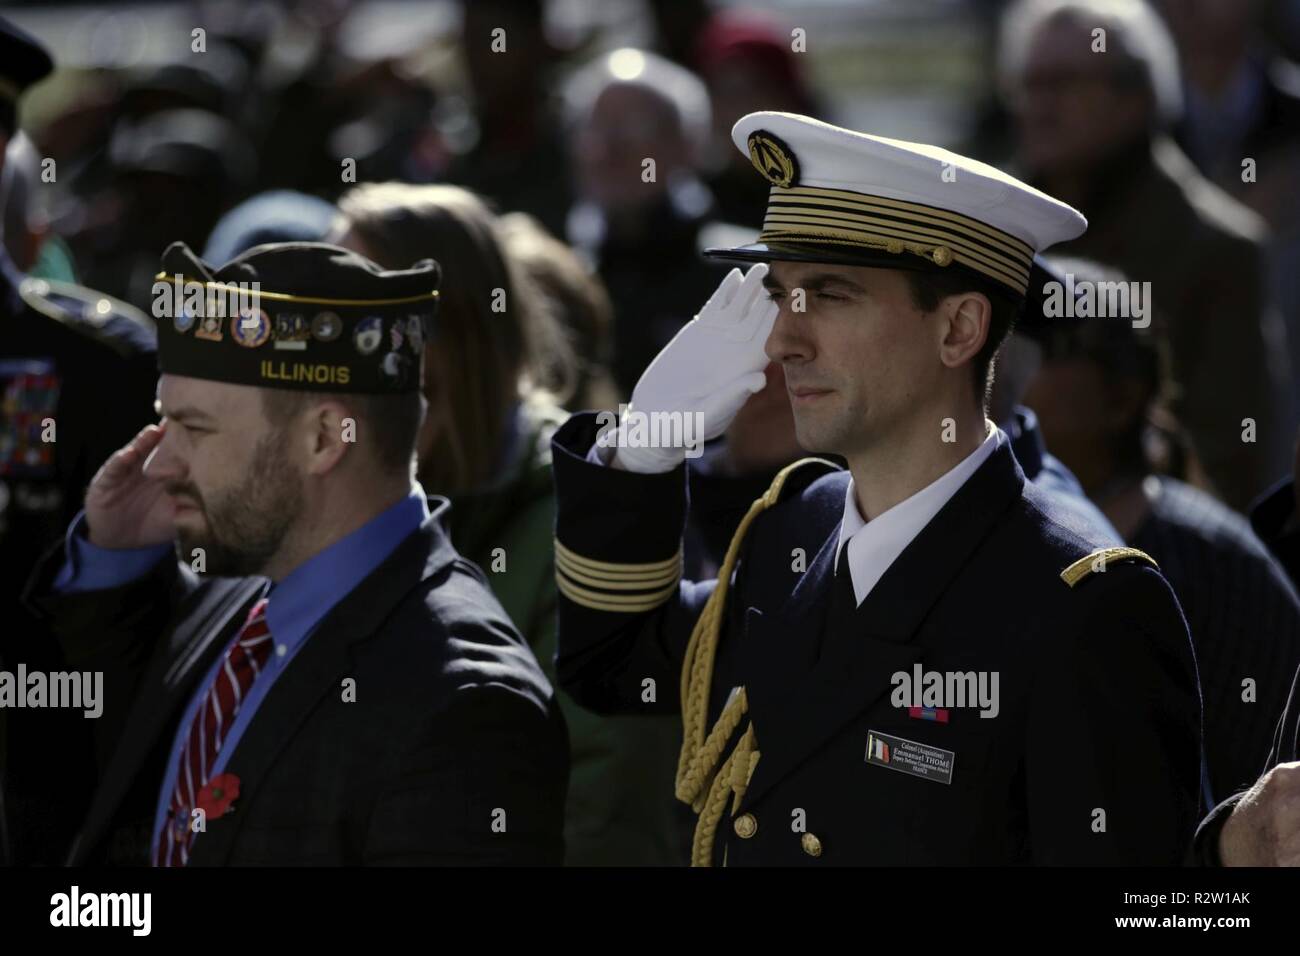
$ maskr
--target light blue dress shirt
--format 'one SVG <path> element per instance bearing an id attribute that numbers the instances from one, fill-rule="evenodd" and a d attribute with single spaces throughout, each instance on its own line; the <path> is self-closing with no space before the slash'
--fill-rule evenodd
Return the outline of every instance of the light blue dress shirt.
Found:
<path id="1" fill-rule="evenodd" d="M 249 690 L 209 772 L 209 780 L 222 772 L 269 690 L 326 614 L 384 561 L 430 514 L 423 489 L 415 483 L 409 494 L 358 529 L 302 563 L 272 589 L 266 612 L 268 628 L 275 643 L 274 652 Z M 79 514 L 69 529 L 67 559 L 53 585 L 57 591 L 72 592 L 120 586 L 142 575 L 173 553 L 170 545 L 128 550 L 109 550 L 92 545 L 81 532 L 85 514 Z M 194 718 L 234 640 L 233 636 L 198 685 L 178 725 L 158 798 L 150 855 L 153 859 L 177 778 L 180 754 Z"/>

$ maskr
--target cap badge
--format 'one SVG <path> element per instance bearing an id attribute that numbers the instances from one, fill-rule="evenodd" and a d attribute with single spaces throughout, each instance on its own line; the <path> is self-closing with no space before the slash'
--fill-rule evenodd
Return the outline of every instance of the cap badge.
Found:
<path id="1" fill-rule="evenodd" d="M 312 335 L 319 341 L 328 342 L 337 339 L 342 331 L 342 323 L 340 317 L 335 312 L 325 311 L 316 314 L 313 318 L 311 324 Z"/>
<path id="2" fill-rule="evenodd" d="M 424 332 L 422 319 L 420 315 L 409 315 L 407 321 L 407 336 L 414 351 L 418 352 L 423 349 L 424 337 Z"/>
<path id="3" fill-rule="evenodd" d="M 358 352 L 363 355 L 369 355 L 377 351 L 382 343 L 383 333 L 382 318 L 375 316 L 362 319 L 357 325 L 354 332 L 354 344 Z"/>
<path id="4" fill-rule="evenodd" d="M 230 328 L 232 337 L 239 345 L 251 348 L 260 346 L 267 341 L 271 333 L 271 322 L 265 311 L 258 309 L 243 310 L 231 319 Z"/>
<path id="5" fill-rule="evenodd" d="M 208 311 L 204 316 L 200 318 L 194 334 L 197 339 L 220 342 L 223 337 L 221 325 L 221 317 L 212 311 Z"/>
<path id="6" fill-rule="evenodd" d="M 187 308 L 183 307 L 175 313 L 173 321 L 174 327 L 177 332 L 181 334 L 187 334 L 194 326 L 198 317 L 196 313 Z"/>
<path id="7" fill-rule="evenodd" d="M 303 314 L 299 313 L 277 313 L 275 317 L 275 337 L 274 348 L 281 350 L 305 350 L 310 333 L 309 326 Z"/>
<path id="8" fill-rule="evenodd" d="M 757 171 L 776 186 L 789 187 L 795 184 L 799 177 L 799 167 L 793 153 L 783 141 L 766 130 L 757 130 L 748 136 L 748 148 L 751 161 Z"/>

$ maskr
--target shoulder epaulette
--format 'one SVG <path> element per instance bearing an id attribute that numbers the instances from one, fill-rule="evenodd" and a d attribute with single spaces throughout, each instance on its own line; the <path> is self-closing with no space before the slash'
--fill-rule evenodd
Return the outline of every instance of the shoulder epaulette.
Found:
<path id="1" fill-rule="evenodd" d="M 800 493 L 817 479 L 827 474 L 841 470 L 839 466 L 825 459 L 814 457 L 807 457 L 789 464 L 780 470 L 761 499 L 765 510 L 793 494 Z"/>
<path id="2" fill-rule="evenodd" d="M 1091 574 L 1104 572 L 1107 566 L 1117 562 L 1138 561 L 1147 563 L 1158 570 L 1158 565 L 1154 559 L 1141 550 L 1129 547 L 1110 547 L 1096 549 L 1088 555 L 1074 562 L 1061 572 L 1060 577 L 1069 587 L 1074 587 Z"/>

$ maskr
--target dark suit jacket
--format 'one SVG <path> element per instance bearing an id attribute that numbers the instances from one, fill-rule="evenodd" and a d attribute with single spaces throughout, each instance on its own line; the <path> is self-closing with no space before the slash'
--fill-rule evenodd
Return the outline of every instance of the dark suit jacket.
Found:
<path id="1" fill-rule="evenodd" d="M 1295 513 L 1295 490 L 1293 481 L 1289 479 L 1278 484 L 1256 502 L 1250 516 L 1255 530 L 1287 572 L 1293 584 L 1300 590 L 1300 534 L 1290 525 Z M 1261 776 L 1277 764 L 1300 760 L 1300 668 L 1291 677 L 1285 705 L 1274 731 L 1271 747 L 1259 770 Z M 1218 840 L 1223 826 L 1245 792 L 1244 788 L 1221 801 L 1199 826 L 1191 856 L 1193 861 L 1205 865 L 1219 865 Z"/>
<path id="2" fill-rule="evenodd" d="M 891 565 L 860 607 L 832 619 L 832 565 L 849 475 L 813 464 L 794 474 L 781 501 L 756 519 L 743 546 L 713 671 L 707 728 L 712 727 L 733 687 L 745 686 L 760 758 L 735 814 L 725 814 L 715 844 L 715 863 L 751 864 L 1177 864 L 1190 842 L 1198 806 L 1200 704 L 1190 639 L 1176 600 L 1160 574 L 1146 563 L 1116 563 L 1070 587 L 1059 573 L 1095 547 L 1054 519 L 1055 503 L 1025 479 L 1008 446 L 998 448 Z M 681 668 L 690 632 L 715 582 L 682 583 L 655 608 L 634 613 L 596 609 L 607 597 L 636 598 L 625 583 L 636 566 L 669 559 L 679 547 L 686 506 L 684 471 L 635 475 L 585 461 L 597 429 L 591 415 L 573 417 L 556 435 L 557 540 L 594 569 L 581 586 L 593 591 L 602 572 L 611 584 L 606 597 L 561 588 L 557 674 L 562 685 L 584 706 L 608 713 L 679 709 Z M 974 708 L 952 710 L 947 724 L 915 718 L 892 702 L 892 675 L 920 663 L 925 671 L 998 672 L 1000 714 L 983 719 Z M 954 753 L 951 784 L 915 776 L 866 762 L 867 737 L 875 731 Z M 798 809 L 823 848 L 820 857 L 805 852 L 803 835 L 793 826 Z M 752 836 L 732 825 L 747 813 L 758 823 Z M 655 701 L 646 702 L 646 679 L 654 680 Z"/>
<path id="3" fill-rule="evenodd" d="M 225 768 L 242 781 L 234 812 L 210 821 L 194 842 L 190 865 L 557 864 L 562 860 L 562 819 L 567 773 L 567 737 L 550 688 L 535 659 L 488 590 L 480 569 L 458 555 L 441 527 L 445 501 L 387 560 L 329 612 L 273 685 Z M 36 569 L 28 599 L 50 618 L 69 669 L 105 671 L 104 717 L 87 721 L 97 757 L 87 769 L 89 803 L 68 863 L 146 864 L 160 784 L 184 705 L 266 586 L 262 579 L 198 579 L 182 566 L 164 561 L 149 576 L 119 589 L 60 595 L 48 587 L 63 558 L 56 550 Z M 355 679 L 356 702 L 343 701 L 343 679 Z M 63 741 L 50 741 L 51 760 L 63 753 Z"/>
<path id="4" fill-rule="evenodd" d="M 1261 769 L 1261 777 L 1278 764 L 1300 760 L 1300 670 L 1297 670 L 1292 679 L 1286 705 L 1275 728 L 1271 747 Z M 1248 788 L 1225 798 L 1208 813 L 1197 829 L 1188 862 L 1206 866 L 1222 866 L 1218 844 L 1223 827 Z"/>
<path id="5" fill-rule="evenodd" d="M 1293 479 L 1289 478 L 1278 483 L 1257 500 L 1250 511 L 1250 519 L 1253 530 L 1267 546 L 1287 573 L 1295 587 L 1300 591 L 1300 529 L 1295 526 L 1296 502 L 1295 484 Z"/>

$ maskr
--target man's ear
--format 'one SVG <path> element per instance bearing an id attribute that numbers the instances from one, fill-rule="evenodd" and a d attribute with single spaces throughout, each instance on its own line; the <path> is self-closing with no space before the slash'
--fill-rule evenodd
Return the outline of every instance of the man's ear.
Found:
<path id="1" fill-rule="evenodd" d="M 308 421 L 304 423 L 304 439 L 307 443 L 305 469 L 308 475 L 325 475 L 338 466 L 350 448 L 358 439 L 359 426 L 353 413 L 343 404 L 334 400 L 325 400 L 310 406 Z"/>
<path id="2" fill-rule="evenodd" d="M 941 305 L 939 310 L 946 320 L 941 330 L 943 334 L 940 344 L 940 358 L 946 367 L 954 368 L 969 363 L 982 349 L 987 339 L 992 316 L 992 306 L 987 296 L 977 292 L 967 292 L 947 297 Z"/>

